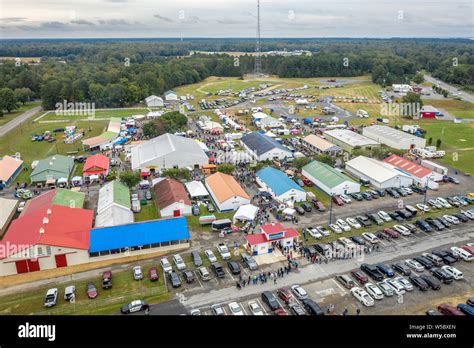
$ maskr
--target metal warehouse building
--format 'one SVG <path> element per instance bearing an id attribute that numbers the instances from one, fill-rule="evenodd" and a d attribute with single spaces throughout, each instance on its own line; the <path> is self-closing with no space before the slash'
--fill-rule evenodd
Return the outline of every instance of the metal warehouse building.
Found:
<path id="1" fill-rule="evenodd" d="M 377 188 L 404 187 L 410 186 L 413 182 L 413 179 L 409 176 L 396 169 L 390 165 L 374 159 L 363 156 L 359 156 L 347 162 L 346 163 L 346 171 L 358 178 L 370 181 L 371 185 Z"/>
<path id="2" fill-rule="evenodd" d="M 292 180 L 284 173 L 272 167 L 267 167 L 262 169 L 256 173 L 256 180 L 257 184 L 271 194 L 274 199 L 280 202 L 292 201 L 293 202 L 300 202 L 306 200 L 306 191 Z"/>
<path id="3" fill-rule="evenodd" d="M 337 129 L 324 132 L 324 136 L 327 140 L 343 149 L 345 151 L 351 153 L 355 149 L 359 149 L 363 148 L 365 149 L 369 149 L 373 147 L 380 146 L 380 143 L 357 133 L 350 130 L 344 129 Z"/>
<path id="4" fill-rule="evenodd" d="M 424 148 L 426 144 L 426 139 L 422 138 L 416 136 L 387 126 L 377 125 L 366 127 L 363 130 L 363 135 L 367 137 L 390 147 L 403 150 L 408 150 L 412 148 Z"/>
<path id="5" fill-rule="evenodd" d="M 302 168 L 302 174 L 323 191 L 330 195 L 347 194 L 347 193 L 360 192 L 360 185 L 347 176 L 330 166 L 324 163 L 316 161 L 313 161 Z"/>

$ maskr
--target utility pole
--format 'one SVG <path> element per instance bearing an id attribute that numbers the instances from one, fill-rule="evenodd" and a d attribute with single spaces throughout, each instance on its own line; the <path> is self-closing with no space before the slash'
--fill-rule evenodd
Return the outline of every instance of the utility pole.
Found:
<path id="1" fill-rule="evenodd" d="M 257 0 L 257 28 L 256 49 L 254 73 L 254 75 L 259 78 L 262 74 L 261 57 L 261 51 L 260 42 L 261 38 L 260 19 L 260 0 Z"/>

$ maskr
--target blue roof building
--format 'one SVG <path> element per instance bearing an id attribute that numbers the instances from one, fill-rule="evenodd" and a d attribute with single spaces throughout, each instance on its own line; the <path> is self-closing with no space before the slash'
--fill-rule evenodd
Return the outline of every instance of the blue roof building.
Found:
<path id="1" fill-rule="evenodd" d="M 256 173 L 256 180 L 259 186 L 271 194 L 274 199 L 280 202 L 285 202 L 289 201 L 296 202 L 306 201 L 306 191 L 291 179 L 284 173 L 272 167 L 266 167 Z"/>
<path id="2" fill-rule="evenodd" d="M 168 247 L 168 249 L 172 249 L 188 247 L 190 235 L 188 229 L 186 218 L 182 217 L 178 218 L 155 220 L 116 226 L 96 228 L 92 229 L 90 233 L 90 240 L 89 253 L 91 257 L 105 256 L 117 254 L 124 257 L 123 253 L 138 254 L 158 252 L 158 248 Z"/>
<path id="3" fill-rule="evenodd" d="M 259 161 L 270 160 L 282 160 L 293 156 L 292 151 L 274 139 L 266 135 L 262 134 L 258 132 L 251 132 L 243 136 L 240 141 L 243 146 L 250 154 L 253 158 Z"/>

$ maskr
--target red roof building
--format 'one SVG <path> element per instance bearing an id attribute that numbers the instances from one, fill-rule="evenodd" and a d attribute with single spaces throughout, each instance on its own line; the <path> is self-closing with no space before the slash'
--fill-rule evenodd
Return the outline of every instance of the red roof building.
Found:
<path id="1" fill-rule="evenodd" d="M 294 228 L 285 228 L 280 224 L 270 224 L 268 225 L 261 226 L 261 233 L 256 234 L 252 234 L 245 236 L 247 243 L 247 248 L 252 255 L 257 255 L 274 252 L 277 247 L 282 248 L 286 247 L 293 248 L 294 240 L 299 238 L 299 234 Z"/>
<path id="2" fill-rule="evenodd" d="M 107 175 L 109 170 L 109 158 L 106 156 L 101 154 L 98 154 L 88 157 L 84 165 L 83 171 L 83 175 L 85 176 L 92 175 L 101 175 L 99 174 Z"/>
<path id="3" fill-rule="evenodd" d="M 427 183 L 430 185 L 435 185 L 434 183 L 438 181 L 442 180 L 442 175 L 434 172 L 430 169 L 409 160 L 396 155 L 392 155 L 384 159 L 384 162 L 392 166 L 403 173 L 408 175 L 419 185 L 424 187 Z"/>
<path id="4" fill-rule="evenodd" d="M 0 275 L 7 275 L 37 271 L 45 269 L 49 269 L 88 262 L 88 252 L 90 240 L 90 232 L 93 222 L 94 211 L 57 205 L 40 206 L 13 221 L 0 243 Z"/>

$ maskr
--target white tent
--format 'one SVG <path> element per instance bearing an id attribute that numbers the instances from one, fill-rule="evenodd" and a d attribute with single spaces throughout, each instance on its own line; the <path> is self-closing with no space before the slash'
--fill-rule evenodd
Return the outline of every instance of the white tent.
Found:
<path id="1" fill-rule="evenodd" d="M 197 181 L 192 181 L 184 184 L 191 198 L 202 197 L 210 196 L 209 195 L 209 193 L 201 182 Z"/>
<path id="2" fill-rule="evenodd" d="M 296 212 L 295 209 L 289 208 L 287 208 L 283 210 L 283 214 L 287 216 L 293 216 L 295 213 Z"/>
<path id="3" fill-rule="evenodd" d="M 244 221 L 253 221 L 255 218 L 259 209 L 259 208 L 253 205 L 249 204 L 247 204 L 239 207 L 233 218 L 233 224 L 234 222 L 235 224 L 236 220 Z"/>

